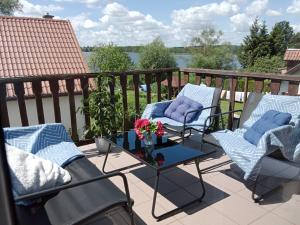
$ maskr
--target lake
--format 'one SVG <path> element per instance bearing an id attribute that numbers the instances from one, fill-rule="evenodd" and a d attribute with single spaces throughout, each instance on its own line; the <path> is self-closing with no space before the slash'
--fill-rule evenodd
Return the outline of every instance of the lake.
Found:
<path id="1" fill-rule="evenodd" d="M 188 67 L 191 62 L 192 56 L 192 55 L 187 53 L 185 54 L 182 53 L 178 54 L 174 54 L 175 59 L 178 67 L 183 68 L 184 68 Z M 138 64 L 139 60 L 139 53 L 135 52 L 128 52 L 128 54 L 133 62 L 136 64 Z M 234 58 L 234 64 L 238 67 L 236 68 L 240 68 L 240 64 L 236 56 Z M 91 53 L 89 52 L 83 52 L 83 54 L 86 60 L 88 59 L 88 58 Z"/>

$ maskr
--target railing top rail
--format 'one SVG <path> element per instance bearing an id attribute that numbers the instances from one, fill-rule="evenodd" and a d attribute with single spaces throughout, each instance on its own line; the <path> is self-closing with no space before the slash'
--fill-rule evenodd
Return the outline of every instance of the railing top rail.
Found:
<path id="1" fill-rule="evenodd" d="M 300 82 L 300 76 L 298 75 L 289 75 L 279 74 L 265 73 L 261 73 L 243 72 L 239 71 L 221 70 L 204 69 L 196 68 L 181 68 L 180 71 L 182 72 L 195 73 L 211 75 L 217 76 L 217 75 L 221 76 L 232 77 L 244 77 L 260 79 L 270 79 L 286 81 L 296 81 Z"/>
<path id="2" fill-rule="evenodd" d="M 31 82 L 36 80 L 43 81 L 54 80 L 61 79 L 59 80 L 69 79 L 90 78 L 92 78 L 98 75 L 100 73 L 82 73 L 78 74 L 57 74 L 53 75 L 33 76 L 25 76 L 27 77 L 22 76 L 8 77 L 4 77 L 0 78 L 0 83 L 6 83 L 25 82 Z M 149 70 L 134 70 L 118 72 L 103 72 L 103 74 L 107 74 L 115 76 L 130 75 L 152 74 L 159 73 L 170 72 L 174 72 L 179 71 L 179 67 L 176 67 L 172 68 L 155 69 Z"/>

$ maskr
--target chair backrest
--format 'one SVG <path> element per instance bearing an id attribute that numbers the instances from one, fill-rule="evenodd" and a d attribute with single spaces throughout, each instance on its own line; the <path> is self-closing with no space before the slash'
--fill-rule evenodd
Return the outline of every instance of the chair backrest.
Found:
<path id="1" fill-rule="evenodd" d="M 250 93 L 250 94 L 244 107 L 243 112 L 241 116 L 240 124 L 239 128 L 247 128 L 251 126 L 256 121 L 266 112 L 269 110 L 276 110 L 282 112 L 287 112 L 292 114 L 291 122 L 295 122 L 297 118 L 300 119 L 300 96 L 271 95 L 269 94 L 266 95 L 259 93 Z"/>
<path id="2" fill-rule="evenodd" d="M 193 100 L 202 104 L 204 108 L 219 104 L 220 97 L 221 93 L 221 89 L 219 88 L 212 87 L 208 87 L 204 85 L 196 85 L 187 83 L 184 87 L 178 94 L 177 96 L 185 96 Z M 211 109 L 213 110 L 205 110 L 200 114 L 198 119 L 197 120 L 199 123 L 204 122 L 207 117 L 216 113 L 216 108 Z"/>

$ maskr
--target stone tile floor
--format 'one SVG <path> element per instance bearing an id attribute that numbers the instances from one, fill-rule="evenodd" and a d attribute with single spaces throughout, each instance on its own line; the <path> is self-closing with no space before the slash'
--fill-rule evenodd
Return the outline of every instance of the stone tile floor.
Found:
<path id="1" fill-rule="evenodd" d="M 249 182 L 244 182 L 242 178 L 242 173 L 236 165 L 230 162 L 228 157 L 219 150 L 218 151 L 200 163 L 200 169 L 219 164 L 220 166 L 204 173 L 203 178 L 205 183 L 206 193 L 204 199 L 201 203 L 197 203 L 183 210 L 177 214 L 164 220 L 157 222 L 151 215 L 151 211 L 155 173 L 152 169 L 144 166 L 137 167 L 124 172 L 128 178 L 130 193 L 135 202 L 133 207 L 137 225 L 151 224 L 180 225 L 244 225 L 248 224 L 255 225 L 300 225 L 300 169 L 272 159 L 268 159 L 264 160 L 263 177 L 262 175 L 257 189 L 259 193 L 268 193 L 264 201 L 259 204 L 254 203 L 251 198 L 251 192 L 252 184 Z M 201 195 L 201 188 L 194 163 L 186 165 L 182 165 L 164 172 L 161 180 L 156 209 L 157 215 L 185 203 Z M 137 163 L 135 159 L 120 150 L 115 149 L 109 156 L 106 170 L 111 170 Z M 92 224 L 129 224 L 129 219 L 126 213 L 121 210 L 117 210 L 95 220 Z M 94 144 L 80 147 L 82 150 L 93 163 L 101 170 L 104 159 L 104 154 L 98 154 Z M 196 135 L 187 140 L 185 144 L 196 149 L 200 149 L 199 139 Z M 123 187 L 122 181 L 117 179 L 111 179 L 121 190 Z M 208 145 L 204 145 L 203 150 L 209 150 L 216 147 Z"/>

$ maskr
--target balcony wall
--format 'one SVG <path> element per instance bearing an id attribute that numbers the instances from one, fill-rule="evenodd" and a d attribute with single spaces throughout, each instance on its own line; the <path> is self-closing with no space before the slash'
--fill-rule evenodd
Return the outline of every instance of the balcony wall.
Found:
<path id="1" fill-rule="evenodd" d="M 22 125 L 23 126 L 53 122 L 62 122 L 70 132 L 74 140 L 79 140 L 83 131 L 83 127 L 88 127 L 90 122 L 88 114 L 81 115 L 76 111 L 82 100 L 87 98 L 91 89 L 87 80 L 96 76 L 93 72 L 88 74 L 72 74 L 52 76 L 30 77 L 0 78 L 0 108 L 2 123 L 5 127 Z M 150 103 L 153 99 L 151 92 L 152 81 L 157 86 L 155 101 L 160 101 L 165 98 L 170 99 L 175 96 L 173 94 L 180 90 L 180 82 L 182 79 L 187 82 L 198 84 L 203 83 L 209 86 L 214 86 L 219 87 L 230 92 L 228 110 L 233 110 L 235 107 L 235 91 L 245 92 L 243 102 L 247 97 L 247 92 L 253 91 L 258 92 L 270 92 L 274 94 L 299 95 L 300 91 L 299 86 L 300 80 L 300 76 L 294 75 L 269 74 L 257 73 L 243 73 L 235 71 L 228 71 L 186 68 L 181 69 L 177 68 L 170 68 L 168 69 L 149 70 L 139 71 L 126 71 L 118 73 L 108 73 L 115 77 L 115 81 L 110 86 L 111 95 L 115 93 L 116 86 L 121 88 L 124 113 L 124 125 L 122 129 L 126 130 L 130 128 L 130 122 L 126 112 L 128 112 L 128 100 L 127 96 L 128 88 L 128 80 L 132 78 L 133 82 L 134 106 L 135 114 L 140 115 L 143 109 L 140 104 L 141 100 L 139 86 L 141 79 L 145 81 L 147 87 L 146 98 L 146 102 Z M 42 81 L 50 81 L 52 94 L 47 96 L 43 96 L 41 90 Z M 23 87 L 26 82 L 31 82 L 35 89 L 33 96 L 26 97 Z M 7 99 L 6 84 L 13 84 L 17 98 L 11 99 Z M 58 86 L 60 80 L 66 80 L 67 93 L 60 96 Z M 167 76 L 168 85 L 166 97 L 162 92 L 161 80 Z M 80 84 L 82 89 L 79 93 L 74 91 L 74 82 L 80 78 Z M 173 76 L 178 76 L 179 83 L 177 89 L 171 86 Z M 233 115 L 229 115 L 228 126 L 232 127 Z"/>

